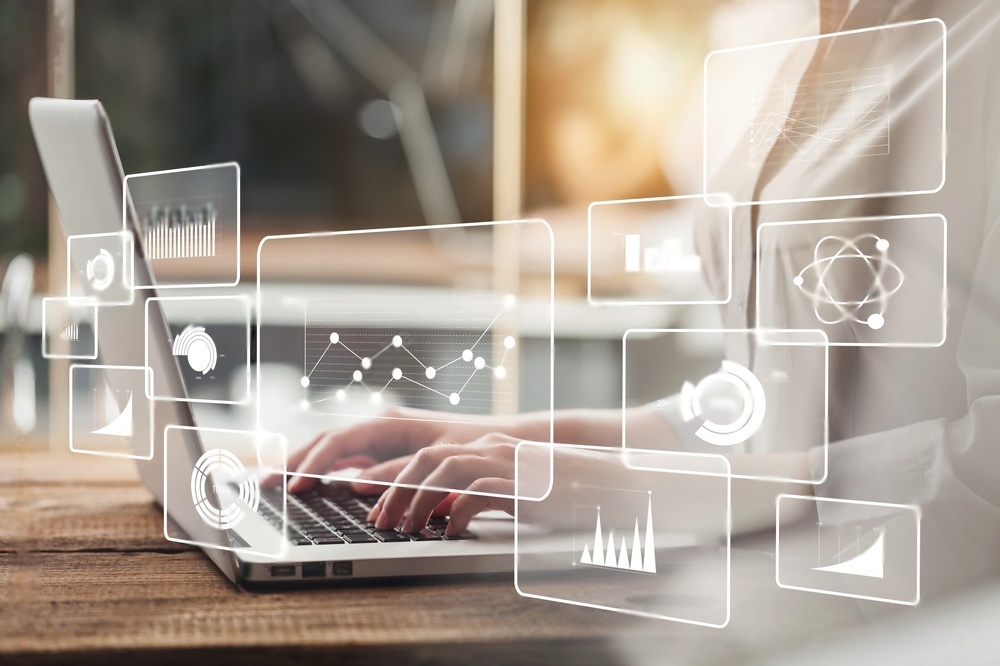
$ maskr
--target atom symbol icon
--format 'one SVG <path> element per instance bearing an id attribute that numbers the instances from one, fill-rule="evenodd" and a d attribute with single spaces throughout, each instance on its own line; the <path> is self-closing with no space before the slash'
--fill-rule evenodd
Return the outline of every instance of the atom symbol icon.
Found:
<path id="1" fill-rule="evenodd" d="M 901 289 L 904 279 L 903 271 L 888 257 L 889 241 L 874 234 L 866 233 L 852 238 L 827 236 L 819 240 L 814 249 L 813 261 L 802 269 L 791 281 L 805 295 L 811 299 L 815 315 L 822 323 L 831 325 L 850 321 L 865 325 L 874 330 L 882 328 L 885 323 L 885 313 L 889 299 Z"/>

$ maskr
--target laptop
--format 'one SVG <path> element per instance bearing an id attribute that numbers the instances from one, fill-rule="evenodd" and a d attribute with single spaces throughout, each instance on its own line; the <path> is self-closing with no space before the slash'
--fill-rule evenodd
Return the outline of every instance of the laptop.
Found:
<path id="1" fill-rule="evenodd" d="M 169 508 L 167 519 L 201 547 L 226 576 L 237 584 L 258 587 L 296 583 L 341 583 L 361 579 L 508 572 L 514 569 L 513 521 L 480 516 L 460 538 L 444 537 L 445 519 L 433 519 L 420 534 L 410 535 L 397 530 L 377 531 L 364 520 L 374 498 L 354 496 L 342 485 L 322 484 L 305 495 L 287 495 L 287 524 L 282 531 L 282 489 L 263 489 L 257 513 L 249 513 L 228 531 L 212 528 L 190 507 Z M 121 232 L 123 228 L 123 171 L 108 118 L 99 101 L 34 98 L 28 106 L 31 125 L 51 191 L 67 236 Z M 167 321 L 157 297 L 157 288 L 135 289 L 132 304 L 101 307 L 99 363 L 106 366 L 126 367 L 147 366 L 174 395 L 186 395 L 182 374 L 165 335 L 153 337 L 146 357 L 145 325 L 167 331 Z M 186 492 L 187 482 L 168 490 L 164 478 L 191 479 L 191 470 L 212 446 L 210 432 L 191 429 L 196 423 L 190 402 L 154 402 L 152 456 L 134 451 L 140 476 L 162 507 L 166 492 Z M 129 214 L 124 227 L 135 239 L 134 284 L 155 285 L 144 253 L 142 224 Z M 171 454 L 169 464 L 182 467 L 172 475 L 165 470 L 163 432 L 168 425 L 182 426 L 173 431 L 183 437 L 181 455 Z M 73 255 L 69 258 L 74 266 L 85 266 L 90 257 Z M 114 383 L 117 369 L 107 369 L 109 385 Z M 278 559 L 249 553 L 283 553 Z M 89 284 L 85 286 L 86 296 L 96 296 Z"/>

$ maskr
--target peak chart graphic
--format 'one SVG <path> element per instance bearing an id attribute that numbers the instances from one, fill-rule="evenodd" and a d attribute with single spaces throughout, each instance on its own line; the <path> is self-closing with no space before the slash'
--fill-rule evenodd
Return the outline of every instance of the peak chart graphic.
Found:
<path id="1" fill-rule="evenodd" d="M 635 572 L 656 573 L 656 566 L 651 493 L 648 498 L 644 534 L 640 536 L 639 517 L 636 517 L 631 536 L 631 548 L 628 544 L 628 534 L 622 534 L 620 546 L 616 546 L 617 538 L 614 530 L 610 529 L 605 540 L 601 519 L 601 507 L 596 507 L 596 523 L 593 543 L 584 545 L 578 561 L 579 565 L 609 568 Z"/>

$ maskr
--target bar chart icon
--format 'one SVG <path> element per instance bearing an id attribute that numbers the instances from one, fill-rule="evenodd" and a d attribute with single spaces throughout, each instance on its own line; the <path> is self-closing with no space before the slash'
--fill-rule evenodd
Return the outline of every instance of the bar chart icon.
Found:
<path id="1" fill-rule="evenodd" d="M 214 207 L 210 205 L 189 208 L 185 207 L 175 209 L 165 208 L 152 211 L 146 222 L 145 245 L 148 258 L 152 260 L 212 257 L 216 256 L 216 215 Z"/>

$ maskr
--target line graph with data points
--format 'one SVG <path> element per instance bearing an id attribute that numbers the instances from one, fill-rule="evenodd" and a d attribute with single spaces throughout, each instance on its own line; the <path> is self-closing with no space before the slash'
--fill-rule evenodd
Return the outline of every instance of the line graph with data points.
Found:
<path id="1" fill-rule="evenodd" d="M 752 91 L 750 101 L 750 149 L 754 162 L 786 161 L 793 158 L 811 160 L 835 154 L 847 153 L 853 156 L 887 155 L 890 151 L 890 94 L 888 78 L 882 68 L 870 68 L 859 72 L 841 71 L 809 76 L 802 79 L 787 78 L 777 80 L 765 91 Z"/>
<path id="2" fill-rule="evenodd" d="M 515 336 L 498 332 L 502 329 L 509 331 L 517 300 L 509 294 L 500 299 L 493 297 L 464 297 L 436 307 L 422 308 L 406 303 L 381 302 L 375 311 L 368 299 L 326 299 L 310 302 L 306 310 L 303 367 L 300 385 L 308 392 L 303 407 L 323 411 L 365 398 L 375 403 L 389 402 L 434 408 L 461 408 L 465 411 L 488 411 L 493 402 L 516 399 L 509 361 L 518 346 Z"/>

